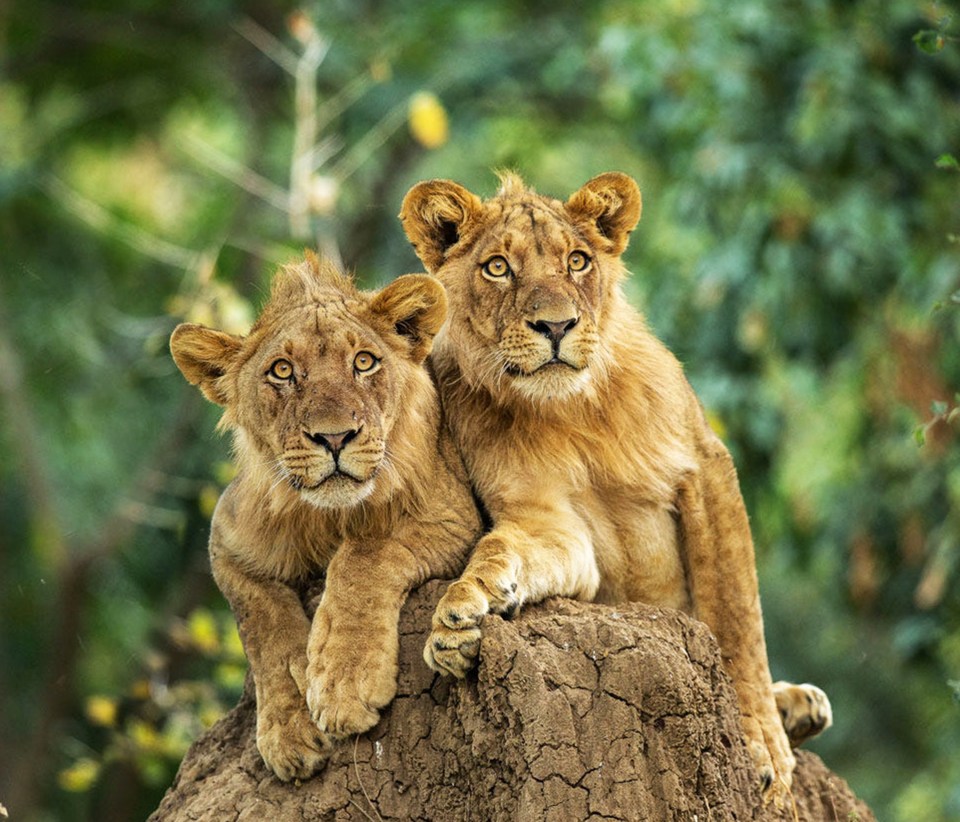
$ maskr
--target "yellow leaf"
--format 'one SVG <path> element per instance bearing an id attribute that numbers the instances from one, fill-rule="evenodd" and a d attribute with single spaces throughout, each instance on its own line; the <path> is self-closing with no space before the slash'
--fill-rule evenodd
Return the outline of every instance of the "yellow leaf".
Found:
<path id="1" fill-rule="evenodd" d="M 84 792 L 89 790 L 96 781 L 99 774 L 100 766 L 98 762 L 90 758 L 81 758 L 69 767 L 61 771 L 58 775 L 58 783 L 64 790 L 72 792 Z"/>
<path id="2" fill-rule="evenodd" d="M 93 724 L 105 727 L 111 727 L 116 723 L 117 711 L 117 703 L 116 699 L 110 697 L 99 695 L 90 696 L 86 701 L 85 708 L 86 715 Z"/>
<path id="3" fill-rule="evenodd" d="M 243 686 L 244 681 L 246 674 L 246 667 L 241 665 L 224 663 L 218 666 L 214 673 L 216 683 L 221 686 L 233 690 L 240 690 Z"/>
<path id="4" fill-rule="evenodd" d="M 220 496 L 220 489 L 211 484 L 205 484 L 200 490 L 198 497 L 198 505 L 201 512 L 206 518 L 212 517 L 216 506 Z"/>
<path id="5" fill-rule="evenodd" d="M 707 421 L 714 432 L 720 439 L 725 439 L 728 432 L 725 424 L 720 416 L 714 411 L 707 409 L 705 413 Z"/>
<path id="6" fill-rule="evenodd" d="M 192 611 L 188 619 L 188 634 L 194 646 L 204 653 L 216 653 L 219 649 L 219 639 L 216 622 L 210 612 L 202 609 Z"/>
<path id="7" fill-rule="evenodd" d="M 209 728 L 225 715 L 225 711 L 218 707 L 209 705 L 200 709 L 199 716 L 200 722 L 204 728 Z"/>
<path id="8" fill-rule="evenodd" d="M 219 461 L 214 466 L 213 470 L 214 476 L 218 483 L 224 486 L 228 485 L 236 475 L 237 471 L 236 463 L 230 461 Z"/>
<path id="9" fill-rule="evenodd" d="M 224 650 L 228 658 L 237 661 L 246 661 L 245 652 L 239 634 L 235 625 L 231 620 L 230 626 L 225 629 L 223 638 Z"/>
<path id="10" fill-rule="evenodd" d="M 145 751 L 157 750 L 161 746 L 161 740 L 159 734 L 153 726 L 142 720 L 138 719 L 134 719 L 129 722 L 127 728 L 129 737 L 138 749 Z"/>
<path id="11" fill-rule="evenodd" d="M 134 699 L 145 700 L 151 697 L 151 687 L 148 679 L 143 678 L 136 681 L 131 685 L 129 693 Z"/>
<path id="12" fill-rule="evenodd" d="M 438 148 L 447 142 L 449 134 L 449 126 L 447 114 L 442 104 L 435 94 L 428 92 L 418 92 L 411 97 L 409 108 L 409 127 L 412 135 L 420 144 L 429 149 Z"/>

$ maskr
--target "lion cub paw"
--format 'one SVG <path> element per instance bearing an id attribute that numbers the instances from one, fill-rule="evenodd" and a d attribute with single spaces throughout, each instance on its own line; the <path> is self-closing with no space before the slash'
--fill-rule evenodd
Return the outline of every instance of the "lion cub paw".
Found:
<path id="1" fill-rule="evenodd" d="M 829 699 L 823 690 L 809 683 L 796 685 L 788 682 L 776 682 L 773 687 L 776 703 L 792 748 L 798 747 L 807 740 L 816 736 L 832 725 L 832 709 Z"/>
<path id="2" fill-rule="evenodd" d="M 365 732 L 378 723 L 381 709 L 391 702 L 396 693 L 398 668 L 398 639 L 386 630 L 381 636 L 372 631 L 364 643 L 354 636 L 339 637 L 332 631 L 322 646 L 308 651 L 306 701 L 313 719 L 319 729 L 337 738 Z"/>
<path id="3" fill-rule="evenodd" d="M 333 742 L 313 723 L 304 706 L 291 712 L 275 711 L 258 713 L 256 743 L 261 756 L 268 768 L 281 780 L 306 779 L 323 767 L 331 752 Z"/>
<path id="4" fill-rule="evenodd" d="M 432 620 L 432 629 L 424 650 L 424 659 L 429 666 L 438 672 L 463 678 L 476 664 L 479 653 L 481 634 L 480 625 L 484 616 L 491 611 L 509 617 L 517 611 L 521 601 L 514 575 L 500 563 L 491 561 L 471 570 L 470 577 L 453 582 L 439 602 Z"/>
<path id="5" fill-rule="evenodd" d="M 760 787 L 764 803 L 771 803 L 778 808 L 782 807 L 790 793 L 796 761 L 789 746 L 785 733 L 772 713 L 767 721 L 762 722 L 752 716 L 742 716 L 743 727 L 749 753 L 760 778 Z"/>

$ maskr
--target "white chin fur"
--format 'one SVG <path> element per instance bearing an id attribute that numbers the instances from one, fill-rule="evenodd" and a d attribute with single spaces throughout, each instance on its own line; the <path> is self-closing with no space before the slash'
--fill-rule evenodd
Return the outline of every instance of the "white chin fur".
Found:
<path id="1" fill-rule="evenodd" d="M 373 493 L 376 482 L 372 479 L 360 484 L 348 479 L 338 479 L 334 478 L 327 481 L 318 488 L 304 489 L 299 492 L 302 499 L 306 502 L 320 509 L 335 509 L 350 508 L 359 504 Z"/>
<path id="2" fill-rule="evenodd" d="M 537 372 L 531 375 L 513 377 L 510 383 L 515 392 L 530 402 L 545 402 L 559 400 L 580 394 L 586 390 L 591 382 L 591 374 L 588 368 L 575 372 L 569 369 L 564 368 Z"/>

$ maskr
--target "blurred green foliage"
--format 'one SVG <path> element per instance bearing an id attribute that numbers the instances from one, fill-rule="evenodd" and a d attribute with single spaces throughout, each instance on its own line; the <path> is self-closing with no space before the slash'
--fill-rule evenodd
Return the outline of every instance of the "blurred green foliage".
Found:
<path id="1" fill-rule="evenodd" d="M 489 195 L 497 167 L 516 167 L 537 189 L 563 197 L 595 173 L 616 168 L 636 176 L 645 195 L 644 217 L 628 252 L 631 296 L 678 355 L 737 459 L 756 537 L 774 675 L 819 683 L 833 699 L 837 725 L 813 747 L 885 820 L 960 820 L 960 546 L 960 453 L 956 439 L 960 273 L 960 46 L 949 8 L 910 0 L 802 0 L 791 5 L 755 0 L 603 0 L 587 5 L 563 2 L 318 2 L 300 9 L 267 3 L 100 0 L 68 5 L 19 0 L 0 8 L 0 688 L 0 800 L 16 819 L 138 819 L 155 807 L 189 740 L 236 698 L 242 671 L 230 618 L 206 571 L 205 544 L 212 502 L 229 477 L 227 446 L 213 432 L 217 414 L 184 383 L 166 352 L 168 333 L 181 318 L 241 329 L 263 297 L 272 268 L 309 244 L 341 257 L 371 286 L 420 268 L 395 219 L 404 191 L 419 179 L 443 175 Z"/>

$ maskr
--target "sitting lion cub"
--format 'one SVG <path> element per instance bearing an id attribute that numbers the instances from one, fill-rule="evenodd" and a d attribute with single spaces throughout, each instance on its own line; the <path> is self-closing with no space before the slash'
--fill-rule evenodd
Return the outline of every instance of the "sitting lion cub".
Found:
<path id="1" fill-rule="evenodd" d="M 638 601 L 681 609 L 706 622 L 715 634 L 738 694 L 745 733 L 764 785 L 778 802 L 789 788 L 795 763 L 781 719 L 768 668 L 750 529 L 730 454 L 711 430 L 676 358 L 653 336 L 621 291 L 627 273 L 620 257 L 641 214 L 641 198 L 637 184 L 625 174 L 609 173 L 594 178 L 564 202 L 537 195 L 512 174 L 503 176 L 501 192 L 486 202 L 452 181 L 437 180 L 416 184 L 404 198 L 400 218 L 421 260 L 446 286 L 452 313 L 432 353 L 445 409 L 475 489 L 493 519 L 494 528 L 480 540 L 464 573 L 438 604 L 424 658 L 435 669 L 461 676 L 475 663 L 482 617 L 490 611 L 510 614 L 523 603 L 559 594 L 603 602 Z M 811 735 L 829 724 L 829 704 L 820 689 L 783 685 L 783 715 L 796 739 Z"/>
<path id="2" fill-rule="evenodd" d="M 458 573 L 481 527 L 461 463 L 446 433 L 435 388 L 423 363 L 447 310 L 442 285 L 426 275 L 404 275 L 378 293 L 358 291 L 349 279 L 308 253 L 305 263 L 283 268 L 275 279 L 269 301 L 246 338 L 191 324 L 178 325 L 170 339 L 173 356 L 184 377 L 225 410 L 221 425 L 233 431 L 238 473 L 221 498 L 214 514 L 209 548 L 214 577 L 232 607 L 256 685 L 258 749 L 269 768 L 282 780 L 308 776 L 326 761 L 333 739 L 370 729 L 396 692 L 399 610 L 408 592 L 427 578 Z M 325 569 L 325 588 L 311 625 L 296 588 Z"/>

